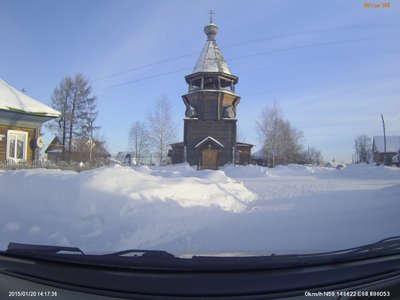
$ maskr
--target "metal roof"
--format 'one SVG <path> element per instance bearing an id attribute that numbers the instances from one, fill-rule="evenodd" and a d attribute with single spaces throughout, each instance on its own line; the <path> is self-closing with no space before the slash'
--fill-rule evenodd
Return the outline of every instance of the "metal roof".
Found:
<path id="1" fill-rule="evenodd" d="M 16 89 L 7 84 L 6 82 L 0 79 L 0 110 L 14 111 L 31 114 L 52 117 L 60 117 L 61 113 L 54 109 L 28 96 Z"/>
<path id="2" fill-rule="evenodd" d="M 205 45 L 203 49 L 193 70 L 193 73 L 202 72 L 222 72 L 227 74 L 232 75 L 216 42 L 215 37 L 218 31 L 218 27 L 215 24 L 211 23 L 204 28 L 204 32 L 205 32 L 207 36 L 207 40 Z"/>

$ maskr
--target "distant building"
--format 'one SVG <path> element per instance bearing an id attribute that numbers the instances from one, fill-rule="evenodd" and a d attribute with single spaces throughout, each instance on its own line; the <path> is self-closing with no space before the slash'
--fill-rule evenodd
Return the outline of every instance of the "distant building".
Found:
<path id="1" fill-rule="evenodd" d="M 265 150 L 262 148 L 251 155 L 252 161 L 252 163 L 261 166 L 268 166 L 267 160 L 265 158 Z"/>
<path id="2" fill-rule="evenodd" d="M 90 145 L 88 140 L 84 139 L 75 139 L 74 144 L 73 150 L 70 155 L 65 149 L 64 146 L 58 137 L 56 135 L 45 151 L 45 158 L 49 161 L 56 163 L 61 163 L 59 162 L 66 161 L 68 157 L 73 162 L 94 162 L 96 163 L 105 162 L 110 156 L 109 152 L 106 149 L 103 142 L 95 140 L 93 140 L 93 148 L 90 154 Z"/>
<path id="3" fill-rule="evenodd" d="M 121 163 L 121 164 L 131 166 L 131 165 L 135 165 L 136 163 L 134 152 L 128 152 L 124 151 L 126 152 L 118 152 L 115 159 Z"/>
<path id="4" fill-rule="evenodd" d="M 41 132 L 41 127 L 43 123 L 61 116 L 61 113 L 42 103 L 26 95 L 22 92 L 10 86 L 4 81 L 0 79 L 0 161 L 25 162 L 33 161 L 39 159 L 39 149 L 43 146 L 44 142 Z"/>
<path id="5" fill-rule="evenodd" d="M 392 164 L 396 165 L 396 166 L 400 167 L 400 153 L 392 157 Z"/>
<path id="6" fill-rule="evenodd" d="M 246 165 L 251 163 L 252 162 L 251 153 L 252 148 L 255 145 L 242 142 L 236 142 L 236 159 L 235 163 L 241 165 Z"/>
<path id="7" fill-rule="evenodd" d="M 105 163 L 111 155 L 107 150 L 104 142 L 94 139 L 86 139 L 80 138 L 82 139 L 75 139 L 73 145 L 73 150 L 71 153 L 71 161 L 80 162 Z"/>
<path id="8" fill-rule="evenodd" d="M 373 161 L 377 164 L 383 164 L 385 155 L 391 159 L 395 156 L 400 153 L 400 136 L 386 136 L 386 154 L 385 152 L 384 137 L 382 136 L 374 136 L 373 139 L 372 151 L 373 155 Z"/>
<path id="9" fill-rule="evenodd" d="M 46 158 L 47 160 L 58 163 L 63 160 L 63 156 L 64 146 L 57 136 L 56 136 L 45 150 Z"/>
<path id="10" fill-rule="evenodd" d="M 172 163 L 178 163 L 187 162 L 191 165 L 197 165 L 199 169 L 217 169 L 221 166 L 230 163 L 247 164 L 251 162 L 251 149 L 253 145 L 236 141 L 237 133 L 237 107 L 241 99 L 235 92 L 235 86 L 238 82 L 238 77 L 232 74 L 216 42 L 215 37 L 218 32 L 218 27 L 211 22 L 203 29 L 207 36 L 207 41 L 194 68 L 192 73 L 185 77 L 188 87 L 188 93 L 182 96 L 186 109 L 184 123 L 184 142 L 171 144 L 171 149 L 169 153 Z"/>

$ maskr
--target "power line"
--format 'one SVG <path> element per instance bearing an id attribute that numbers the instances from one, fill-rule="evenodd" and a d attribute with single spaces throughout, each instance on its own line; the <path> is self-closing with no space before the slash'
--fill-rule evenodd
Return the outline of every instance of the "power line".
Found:
<path id="1" fill-rule="evenodd" d="M 296 87 L 286 88 L 271 90 L 267 90 L 259 92 L 253 93 L 242 94 L 241 97 L 251 96 L 256 95 L 260 95 L 277 92 L 278 91 L 283 91 L 300 89 L 307 88 L 320 87 L 333 85 L 342 84 L 343 84 L 366 81 L 380 79 L 395 78 L 397 77 L 391 76 L 384 76 L 386 77 L 379 76 L 375 76 L 377 77 L 372 77 L 359 79 L 342 81 L 333 82 L 325 84 L 312 85 L 300 86 Z M 104 116 L 117 115 L 130 113 L 136 111 L 136 109 L 128 110 L 124 109 L 124 111 L 118 112 L 104 113 L 103 111 L 102 115 Z M 400 78 L 400 74 L 398 77 Z"/>
<path id="2" fill-rule="evenodd" d="M 242 59 L 269 54 L 283 52 L 300 49 L 316 47 L 329 45 L 340 44 L 351 42 L 380 39 L 393 38 L 400 38 L 400 36 L 385 36 L 383 37 L 373 37 L 367 38 L 353 39 L 338 41 L 318 43 L 306 45 L 291 47 L 284 48 L 267 51 L 248 55 L 236 57 L 231 59 L 227 59 L 227 62 L 230 62 L 236 60 Z M 191 70 L 190 66 L 185 68 L 183 68 L 166 72 L 161 73 L 145 77 L 143 77 L 131 80 L 105 87 L 99 90 L 100 91 L 128 84 L 155 78 L 175 73 Z"/>
<path id="3" fill-rule="evenodd" d="M 133 94 L 131 93 L 123 95 L 123 97 L 117 99 L 113 99 L 113 104 L 114 104 L 123 100 L 126 100 L 126 98 L 131 98 L 134 96 L 142 95 L 148 93 L 161 90 L 163 91 L 168 90 L 173 87 L 178 87 L 182 85 L 180 84 L 171 84 L 173 85 L 164 86 L 156 88 L 149 89 L 140 91 L 139 93 L 135 93 Z M 100 97 L 98 100 L 98 102 L 100 102 L 105 98 Z"/>
<path id="4" fill-rule="evenodd" d="M 342 81 L 324 84 L 325 85 L 310 85 L 279 89 L 264 91 L 255 93 L 245 94 L 241 96 L 245 96 L 263 94 L 271 93 L 283 90 L 291 90 L 296 89 L 316 87 L 333 85 L 338 84 L 356 82 L 368 80 L 372 80 L 389 78 L 393 78 L 393 76 L 388 76 L 384 77 L 378 76 L 380 77 L 373 77 L 348 81 Z M 373 52 L 354 55 L 342 56 L 330 57 L 316 60 L 304 61 L 297 63 L 283 65 L 279 65 L 271 66 L 249 70 L 240 73 L 252 72 L 253 71 L 265 68 L 280 67 L 284 67 L 292 65 L 302 64 L 307 63 L 329 59 L 333 59 L 342 58 L 363 56 L 385 54 L 392 53 L 396 53 L 400 52 L 400 50 L 395 50 L 393 51 L 387 51 Z M 103 90 L 111 88 L 115 86 L 124 85 L 130 83 L 152 78 L 158 77 L 173 73 L 179 72 L 187 69 L 178 69 L 180 70 L 175 70 L 168 72 L 157 74 L 147 77 L 125 82 L 112 86 L 104 88 Z M 146 90 L 145 92 L 151 92 L 162 89 L 166 89 L 165 88 L 159 88 Z M 138 95 L 136 92 L 134 95 L 130 95 L 129 97 L 133 97 Z M 166 87 L 168 88 L 172 86 L 179 86 L 176 84 Z M 112 101 L 119 101 L 119 99 L 115 99 Z"/>
<path id="5" fill-rule="evenodd" d="M 400 28 L 400 24 L 365 24 L 367 25 L 362 25 L 344 26 L 327 28 L 311 30 L 300 32 L 291 33 L 272 36 L 236 43 L 224 45 L 220 48 L 230 48 L 259 42 L 296 36 L 303 35 L 333 31 L 337 31 L 353 29 L 360 30 L 358 29 L 377 28 L 377 29 L 384 28 Z M 132 67 L 124 70 L 99 77 L 94 79 L 93 82 L 102 80 L 124 74 L 137 70 L 173 61 L 178 60 L 195 55 L 201 53 L 197 51 L 161 60 L 142 65 Z"/>
<path id="6" fill-rule="evenodd" d="M 139 78 L 132 80 L 127 81 L 109 86 L 101 89 L 99 91 L 105 90 L 116 87 L 124 85 L 141 81 L 154 78 L 163 76 L 175 73 L 186 71 L 190 70 L 192 68 L 184 68 L 182 69 L 174 70 L 166 72 L 153 75 L 145 77 Z"/>
<path id="7" fill-rule="evenodd" d="M 400 51 L 400 50 L 394 50 L 392 51 L 381 51 L 364 53 L 348 55 L 336 56 L 327 57 L 316 59 L 308 60 L 304 60 L 294 63 L 285 64 L 277 65 L 273 65 L 261 67 L 243 71 L 240 71 L 240 74 L 266 69 L 276 68 L 287 67 L 297 65 L 312 63 L 322 61 L 338 59 L 356 57 L 375 55 L 386 54 L 392 54 L 399 53 Z"/>
<path id="8" fill-rule="evenodd" d="M 395 124 L 395 123 L 400 121 L 400 117 L 399 119 L 396 119 L 396 115 L 400 112 L 400 106 L 395 113 L 396 114 L 392 114 L 389 122 L 387 122 L 387 126 L 389 126 Z"/>
<path id="9" fill-rule="evenodd" d="M 388 76 L 382 77 L 383 76 L 372 77 L 360 79 L 341 81 L 333 82 L 324 84 L 312 85 L 307 85 L 295 87 L 291 87 L 287 88 L 287 87 L 280 89 L 270 90 L 253 93 L 243 94 L 242 97 L 251 95 L 255 95 L 271 93 L 284 90 L 284 91 L 291 90 L 306 88 L 318 87 L 325 86 L 340 84 L 352 83 L 357 82 L 380 79 L 393 78 L 397 78 L 397 77 L 390 75 L 392 76 Z M 400 75 L 398 75 L 398 78 L 400 78 Z"/>
<path id="10" fill-rule="evenodd" d="M 227 61 L 231 61 L 252 57 L 281 52 L 293 50 L 308 48 L 323 46 L 329 45 L 340 44 L 351 42 L 380 39 L 393 38 L 400 38 L 400 36 L 386 36 L 382 37 L 381 36 L 377 37 L 363 38 L 356 39 L 352 39 L 339 41 L 329 42 L 318 43 L 306 45 L 290 47 L 267 51 L 248 55 L 236 57 L 235 58 L 227 59 Z"/>
<path id="11" fill-rule="evenodd" d="M 375 28 L 375 26 L 386 28 L 386 27 L 395 28 L 400 28 L 400 24 L 365 24 L 367 25 L 362 25 L 344 26 L 336 27 L 321 29 L 310 30 L 301 32 L 284 34 L 261 38 L 244 42 L 241 42 L 223 46 L 223 48 L 227 48 L 239 46 L 254 43 L 270 40 L 285 38 L 290 37 L 315 33 L 319 33 L 332 31 L 343 30 L 347 31 L 350 29 L 365 29 L 365 27 L 371 27 Z"/>
<path id="12" fill-rule="evenodd" d="M 259 70 L 274 68 L 288 67 L 289 66 L 305 64 L 319 61 L 323 61 L 327 60 L 336 59 L 365 56 L 385 54 L 399 53 L 400 51 L 400 50 L 395 50 L 393 51 L 388 51 L 372 52 L 359 54 L 355 55 L 333 56 L 324 58 L 305 61 L 299 61 L 301 62 L 279 65 L 266 66 L 264 67 L 258 68 L 242 71 L 240 71 L 240 75 L 241 74 L 247 73 Z M 137 93 L 133 94 L 136 96 L 145 93 L 156 91 L 162 89 L 173 87 L 180 86 L 180 84 L 174 84 L 166 87 L 151 89 Z M 164 73 L 160 73 L 162 74 L 157 74 L 153 76 L 153 78 L 157 77 L 164 76 Z M 108 89 L 114 86 L 110 86 L 96 91 L 100 91 Z M 181 69 L 179 70 L 169 71 L 172 73 L 181 71 Z M 140 79 L 142 80 L 149 79 L 147 78 L 148 77 Z M 119 101 L 114 99 L 113 101 Z M 125 82 L 126 84 L 130 82 Z M 98 100 L 101 101 L 101 98 Z M 138 81 L 140 81 L 139 78 Z"/>
<path id="13" fill-rule="evenodd" d="M 117 76 L 123 74 L 131 72 L 137 70 L 142 69 L 160 64 L 172 61 L 181 59 L 187 57 L 189 57 L 200 53 L 198 52 L 194 52 L 192 53 L 186 54 L 179 56 L 166 59 L 153 62 L 153 63 L 146 64 L 134 67 L 118 72 L 107 75 L 94 79 L 93 82 L 94 82 L 98 81 Z"/>

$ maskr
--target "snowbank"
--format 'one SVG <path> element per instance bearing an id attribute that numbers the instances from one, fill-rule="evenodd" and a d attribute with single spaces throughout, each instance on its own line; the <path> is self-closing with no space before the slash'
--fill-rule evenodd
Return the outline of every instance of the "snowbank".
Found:
<path id="1" fill-rule="evenodd" d="M 227 176 L 234 178 L 249 178 L 260 177 L 271 176 L 271 171 L 272 169 L 266 167 L 256 166 L 256 165 L 238 166 L 228 165 L 223 168 L 223 170 Z"/>
<path id="2" fill-rule="evenodd" d="M 147 167 L 134 168 L 115 166 L 79 173 L 41 169 L 0 172 L 0 209 L 2 213 L 0 219 L 0 248 L 5 248 L 9 241 L 30 242 L 42 242 L 54 244 L 77 245 L 94 250 L 103 248 L 108 243 L 106 249 L 122 247 L 124 239 L 132 239 L 134 246 L 150 240 L 159 242 L 166 238 L 170 238 L 188 231 L 195 230 L 200 225 L 194 225 L 192 229 L 190 217 L 198 217 L 202 229 L 209 220 L 207 216 L 195 216 L 199 212 L 206 212 L 200 208 L 208 207 L 217 214 L 225 211 L 235 213 L 243 211 L 247 203 L 256 199 L 256 195 L 248 190 L 244 185 L 229 178 L 221 171 L 214 172 L 208 171 L 196 172 L 191 167 L 169 168 L 151 170 Z M 194 175 L 192 176 L 177 176 L 181 173 Z"/>
<path id="3" fill-rule="evenodd" d="M 373 164 L 350 164 L 349 166 L 335 173 L 340 175 L 341 177 L 354 178 L 369 180 L 371 179 L 375 180 L 384 179 L 398 179 L 400 176 L 400 168 L 397 167 L 377 166 Z"/>
<path id="4" fill-rule="evenodd" d="M 228 166 L 218 171 L 198 171 L 187 165 L 159 167 L 108 167 L 80 173 L 42 169 L 0 172 L 0 248 L 5 249 L 9 242 L 36 243 L 55 245 L 78 246 L 84 251 L 101 252 L 135 248 L 150 249 L 161 249 L 179 254 L 194 253 L 242 252 L 247 253 L 299 253 L 325 251 L 352 247 L 399 234 L 400 220 L 398 213 L 400 206 L 400 168 L 377 167 L 370 165 L 350 165 L 342 170 L 305 166 L 291 165 L 272 169 L 256 166 Z"/>
<path id="5" fill-rule="evenodd" d="M 262 176 L 271 177 L 292 175 L 290 176 L 303 176 L 312 175 L 334 170 L 333 168 L 302 165 L 290 164 L 286 166 L 279 165 L 274 168 L 271 168 L 254 165 L 240 166 L 236 166 L 230 165 L 223 168 L 224 172 L 229 176 L 233 178 L 254 178 Z"/>

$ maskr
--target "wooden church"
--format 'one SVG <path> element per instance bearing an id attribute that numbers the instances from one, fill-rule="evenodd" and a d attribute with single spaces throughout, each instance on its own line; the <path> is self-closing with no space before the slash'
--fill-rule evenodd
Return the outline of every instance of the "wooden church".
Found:
<path id="1" fill-rule="evenodd" d="M 185 77 L 188 87 L 188 93 L 182 96 L 183 101 L 186 107 L 184 122 L 184 142 L 172 144 L 169 153 L 173 164 L 187 162 L 191 165 L 197 165 L 199 169 L 215 169 L 226 164 L 249 164 L 251 159 L 251 149 L 253 145 L 236 141 L 237 133 L 237 108 L 241 98 L 235 92 L 235 86 L 238 82 L 238 77 L 232 74 L 215 40 L 219 28 L 211 20 L 209 24 L 205 26 L 204 31 L 207 36 L 207 41 L 194 68 L 192 73 Z"/>

